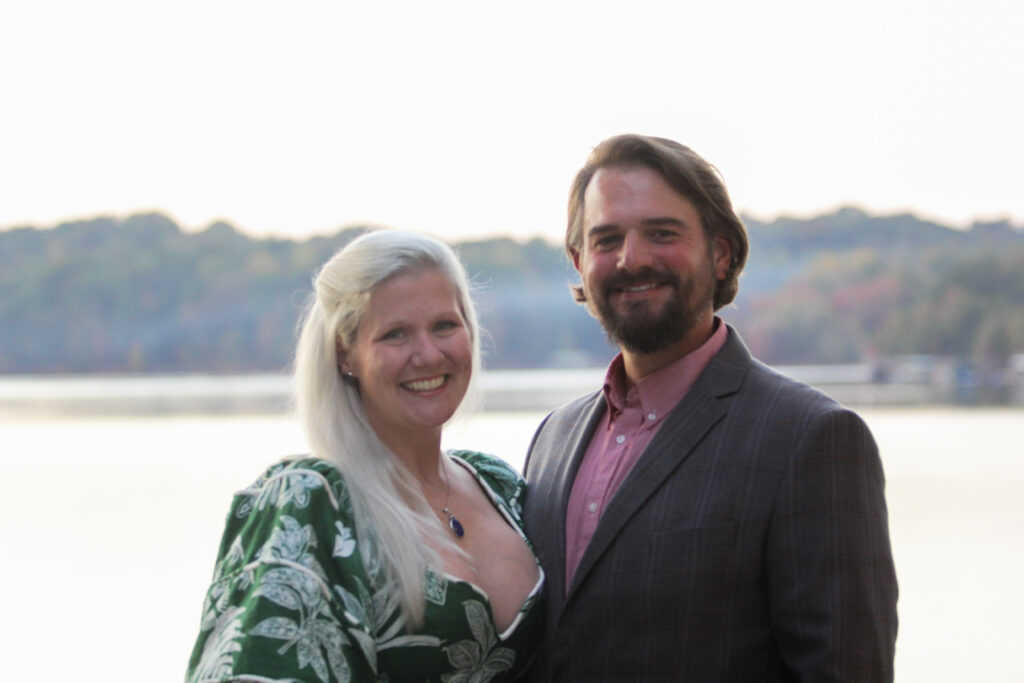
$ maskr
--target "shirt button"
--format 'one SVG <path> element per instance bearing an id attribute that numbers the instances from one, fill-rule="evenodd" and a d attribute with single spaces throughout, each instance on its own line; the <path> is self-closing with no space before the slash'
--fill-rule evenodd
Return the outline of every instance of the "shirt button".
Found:
<path id="1" fill-rule="evenodd" d="M 624 435 L 618 435 L 616 438 L 616 443 L 621 444 L 625 442 L 626 438 Z"/>
<path id="2" fill-rule="evenodd" d="M 655 412 L 652 412 L 647 415 L 647 420 L 652 421 L 656 419 L 657 415 Z"/>
<path id="3" fill-rule="evenodd" d="M 590 513 L 594 513 L 597 511 L 598 505 L 596 502 L 592 502 L 588 505 L 588 509 Z"/>

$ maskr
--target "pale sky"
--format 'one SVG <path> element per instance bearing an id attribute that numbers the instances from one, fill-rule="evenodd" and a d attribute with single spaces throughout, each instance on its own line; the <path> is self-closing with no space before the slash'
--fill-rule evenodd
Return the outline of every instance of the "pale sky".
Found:
<path id="1" fill-rule="evenodd" d="M 1017 0 L 864 0 L 855 3 L 802 0 L 691 3 L 670 1 L 564 2 L 351 2 L 175 0 L 37 0 L 3 3 L 0 12 L 0 228 L 152 210 L 164 212 L 191 231 L 223 218 L 249 234 L 304 237 L 363 222 L 426 231 L 451 239 L 504 235 L 561 239 L 569 182 L 593 145 L 610 135 L 628 131 L 671 137 L 690 146 L 720 168 L 738 209 L 755 217 L 806 216 L 852 203 L 874 213 L 908 211 L 952 225 L 1003 218 L 1024 224 L 1024 6 Z"/>

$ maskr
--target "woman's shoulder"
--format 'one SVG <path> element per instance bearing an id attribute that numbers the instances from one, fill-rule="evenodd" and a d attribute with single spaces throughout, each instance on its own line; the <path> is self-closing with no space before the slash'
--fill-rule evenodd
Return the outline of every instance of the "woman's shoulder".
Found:
<path id="1" fill-rule="evenodd" d="M 285 476 L 313 475 L 332 481 L 342 481 L 342 476 L 335 465 L 326 460 L 308 455 L 286 456 L 266 468 L 252 486 L 258 487 L 273 479 Z"/>
<path id="2" fill-rule="evenodd" d="M 506 461 L 496 456 L 478 451 L 462 449 L 448 450 L 449 455 L 461 459 L 470 465 L 476 470 L 482 474 L 519 480 L 523 477 Z"/>
<path id="3" fill-rule="evenodd" d="M 320 499 L 337 511 L 348 507 L 348 495 L 343 476 L 333 464 L 325 460 L 309 456 L 291 456 L 283 459 L 266 468 L 251 485 L 235 493 L 235 516 L 244 517 L 254 511 L 285 508 L 304 510 Z"/>
<path id="4" fill-rule="evenodd" d="M 519 498 L 525 486 L 525 482 L 521 474 L 505 461 L 495 456 L 471 450 L 449 450 L 448 454 L 465 462 L 476 472 L 477 476 L 487 483 L 495 492 L 507 501 L 511 501 Z"/>

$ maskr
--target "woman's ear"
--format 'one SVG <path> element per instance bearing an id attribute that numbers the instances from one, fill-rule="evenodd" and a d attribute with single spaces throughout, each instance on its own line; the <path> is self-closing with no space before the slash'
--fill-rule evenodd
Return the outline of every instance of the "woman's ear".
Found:
<path id="1" fill-rule="evenodd" d="M 348 355 L 341 343 L 340 338 L 336 342 L 336 351 L 337 365 L 340 371 L 343 373 L 351 374 L 351 365 L 348 360 Z"/>

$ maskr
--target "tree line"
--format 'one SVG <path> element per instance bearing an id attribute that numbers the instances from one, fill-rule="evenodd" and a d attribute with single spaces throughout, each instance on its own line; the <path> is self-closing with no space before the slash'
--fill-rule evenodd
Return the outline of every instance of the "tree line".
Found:
<path id="1" fill-rule="evenodd" d="M 24 227 L 0 231 L 0 373 L 161 372 L 275 372 L 289 369 L 297 320 L 311 292 L 311 275 L 329 256 L 367 228 L 355 225 L 331 235 L 299 240 L 250 237 L 227 223 L 217 222 L 198 232 L 186 232 L 164 214 L 150 213 L 121 218 L 104 217 L 64 223 L 50 228 Z M 770 363 L 845 363 L 892 355 L 925 354 L 998 363 L 1024 351 L 1024 230 L 1007 222 L 977 223 L 963 231 L 909 215 L 874 216 L 850 207 L 809 219 L 781 218 L 765 223 L 746 216 L 752 252 L 735 303 L 720 314 L 739 329 L 755 354 Z M 471 276 L 483 326 L 487 368 L 515 368 L 605 364 L 614 352 L 595 321 L 569 295 L 568 284 L 578 280 L 559 243 L 542 240 L 491 239 L 453 243 Z"/>

